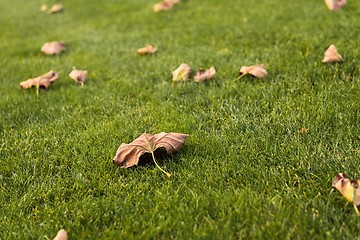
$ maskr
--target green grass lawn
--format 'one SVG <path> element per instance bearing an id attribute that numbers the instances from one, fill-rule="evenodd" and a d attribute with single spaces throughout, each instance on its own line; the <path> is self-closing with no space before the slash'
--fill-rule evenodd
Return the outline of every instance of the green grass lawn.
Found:
<path id="1" fill-rule="evenodd" d="M 52 239 L 60 228 L 66 229 L 70 239 L 354 239 L 359 237 L 360 224 L 353 208 L 332 186 L 333 177 L 341 171 L 356 179 L 360 179 L 360 50 L 359 46 L 360 2 L 351 0 L 342 11 L 330 12 L 323 1 L 283 0 L 231 0 L 185 1 L 169 12 L 155 14 L 151 7 L 158 1 L 140 0 L 107 1 L 84 0 L 63 1 L 65 12 L 54 15 L 38 12 L 43 2 L 52 5 L 54 1 L 0 0 L 0 217 L 0 239 Z M 162 131 L 189 134 L 186 144 L 177 154 L 159 160 L 159 165 L 174 176 L 170 180 L 153 164 L 127 169 L 118 168 L 111 162 L 120 143 L 130 142 L 144 132 L 155 134 Z M 188 63 L 194 70 L 215 66 L 218 72 L 216 78 L 206 83 L 182 82 L 173 84 L 170 73 L 183 62 Z M 61 72 L 60 79 L 36 98 L 35 89 L 19 90 L 19 83 L 52 70 Z M 269 73 L 267 78 L 259 80 L 248 76 L 236 81 L 241 65 L 264 64 Z M 67 51 L 57 56 L 45 56 L 39 50 L 46 41 L 62 40 L 67 44 Z M 323 52 L 333 42 L 344 59 L 343 64 L 322 64 Z M 67 76 L 73 67 L 89 70 L 88 79 L 83 89 Z M 148 43 L 158 47 L 159 51 L 153 56 L 138 56 L 135 51 Z M 309 128 L 308 134 L 300 134 L 300 128 Z"/>

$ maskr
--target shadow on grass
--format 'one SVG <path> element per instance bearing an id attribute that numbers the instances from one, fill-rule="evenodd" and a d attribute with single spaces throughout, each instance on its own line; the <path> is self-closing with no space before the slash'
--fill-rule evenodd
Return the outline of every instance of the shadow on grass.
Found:
<path id="1" fill-rule="evenodd" d="M 159 148 L 155 150 L 154 155 L 155 158 L 157 162 L 160 166 L 163 166 L 166 161 L 171 161 L 171 162 L 176 164 L 179 163 L 179 159 L 180 159 L 178 156 L 179 153 L 177 152 L 170 155 L 167 154 L 165 148 Z M 139 159 L 138 165 L 135 165 L 129 168 L 133 170 L 146 167 L 150 165 L 155 167 L 156 166 L 152 158 L 152 157 L 151 153 L 145 153 L 141 155 Z"/>
<path id="2" fill-rule="evenodd" d="M 179 162 L 179 158 L 176 156 L 180 153 L 177 152 L 171 155 L 168 155 L 166 152 L 165 148 L 159 148 L 155 150 L 154 154 L 155 158 L 158 163 L 158 164 L 163 165 L 165 161 L 171 160 L 173 163 L 177 163 Z M 152 158 L 151 153 L 144 153 L 144 154 L 140 156 L 138 166 L 141 167 L 149 165 L 154 165 L 155 167 L 155 164 Z"/>

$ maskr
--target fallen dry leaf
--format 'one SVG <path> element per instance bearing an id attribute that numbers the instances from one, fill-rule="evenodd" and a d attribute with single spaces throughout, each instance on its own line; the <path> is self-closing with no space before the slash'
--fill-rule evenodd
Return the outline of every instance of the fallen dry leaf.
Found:
<path id="1" fill-rule="evenodd" d="M 55 41 L 51 42 L 47 42 L 42 46 L 41 51 L 44 53 L 48 55 L 53 55 L 58 54 L 65 50 L 65 46 L 64 43 L 58 41 Z"/>
<path id="2" fill-rule="evenodd" d="M 172 9 L 175 5 L 181 2 L 181 0 L 165 0 L 162 2 L 158 3 L 153 6 L 153 11 L 155 12 L 168 11 Z"/>
<path id="3" fill-rule="evenodd" d="M 255 77 L 260 78 L 266 77 L 268 73 L 267 72 L 263 65 L 261 64 L 262 65 L 246 66 L 242 66 L 240 70 L 240 76 L 237 78 L 239 79 L 248 74 L 249 74 Z"/>
<path id="4" fill-rule="evenodd" d="M 360 205 L 360 180 L 350 180 L 346 175 L 342 173 L 338 173 L 335 177 L 333 183 L 333 187 L 340 191 L 340 192 L 346 200 L 353 204 L 357 214 L 359 215 L 359 210 L 358 212 L 357 206 Z"/>
<path id="5" fill-rule="evenodd" d="M 81 86 L 83 86 L 87 76 L 87 71 L 85 70 L 79 70 L 74 67 L 73 66 L 73 70 L 70 72 L 69 77 L 75 81 L 81 84 Z"/>
<path id="6" fill-rule="evenodd" d="M 165 2 L 160 2 L 162 3 L 158 3 L 153 6 L 153 11 L 156 12 L 167 11 L 173 8 L 174 5 L 173 4 L 169 4 Z"/>
<path id="7" fill-rule="evenodd" d="M 60 229 L 62 230 L 59 230 L 57 234 L 53 240 L 67 240 L 68 238 L 67 233 L 64 229 Z"/>
<path id="8" fill-rule="evenodd" d="M 203 82 L 214 78 L 216 74 L 216 70 L 212 65 L 209 69 L 205 70 L 201 69 L 195 74 L 194 79 L 195 82 Z"/>
<path id="9" fill-rule="evenodd" d="M 166 150 L 167 154 L 171 154 L 179 150 L 183 146 L 188 135 L 186 134 L 170 132 L 170 133 L 163 132 L 153 135 L 144 133 L 137 138 L 129 144 L 123 143 L 119 146 L 113 161 L 115 165 L 120 165 L 124 168 L 128 168 L 133 166 L 138 165 L 140 156 L 145 153 L 151 153 L 153 160 L 157 167 L 169 177 L 172 176 L 163 170 L 157 163 L 155 159 L 154 154 L 155 150 L 159 148 L 163 148 Z"/>
<path id="10" fill-rule="evenodd" d="M 31 88 L 32 86 L 36 86 L 36 89 L 43 88 L 47 89 L 51 83 L 52 83 L 57 79 L 59 74 L 51 70 L 51 71 L 40 76 L 35 78 L 29 79 L 20 83 L 20 87 L 23 89 Z M 38 94 L 38 90 L 37 90 L 37 94 Z"/>
<path id="11" fill-rule="evenodd" d="M 48 13 L 51 14 L 58 13 L 63 11 L 63 5 L 61 4 L 57 4 L 53 5 L 49 10 Z"/>
<path id="12" fill-rule="evenodd" d="M 340 9 L 346 5 L 346 0 L 325 0 L 325 2 L 330 11 L 335 11 Z"/>
<path id="13" fill-rule="evenodd" d="M 137 52 L 139 55 L 151 54 L 155 54 L 153 53 L 157 52 L 157 48 L 156 48 L 151 45 L 146 45 L 145 47 L 141 48 L 138 49 Z"/>
<path id="14" fill-rule="evenodd" d="M 174 81 L 189 80 L 189 77 L 191 72 L 191 68 L 188 64 L 184 63 L 181 63 L 179 67 L 172 72 L 173 77 L 172 80 Z"/>
<path id="15" fill-rule="evenodd" d="M 336 47 L 334 46 L 336 45 L 331 44 L 327 50 L 325 51 L 324 55 L 323 63 L 340 62 L 344 61 L 343 60 L 342 57 L 338 52 Z"/>

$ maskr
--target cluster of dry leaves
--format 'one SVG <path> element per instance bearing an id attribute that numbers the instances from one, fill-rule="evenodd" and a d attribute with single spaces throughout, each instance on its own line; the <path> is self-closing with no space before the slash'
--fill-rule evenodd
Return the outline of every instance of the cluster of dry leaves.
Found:
<path id="1" fill-rule="evenodd" d="M 154 153 L 159 148 L 165 149 L 167 155 L 169 155 L 181 149 L 185 143 L 188 136 L 187 134 L 171 132 L 170 133 L 162 132 L 155 135 L 144 133 L 130 143 L 122 143 L 119 147 L 113 160 L 113 163 L 124 168 L 128 168 L 139 164 L 140 157 L 147 153 L 151 155 L 153 161 L 158 168 L 170 178 L 171 174 L 162 169 L 157 162 Z M 349 202 L 353 204 L 358 215 L 360 215 L 357 206 L 360 205 L 360 180 L 350 180 L 344 173 L 340 173 L 335 176 L 333 184 Z M 58 78 L 60 74 L 52 70 L 38 77 L 29 79 L 20 83 L 20 88 L 25 89 L 36 86 L 38 95 L 38 88 L 47 88 Z M 268 75 L 267 71 L 261 63 L 260 65 L 244 66 L 240 68 L 238 79 L 248 75 L 258 78 L 263 78 Z M 179 67 L 172 72 L 172 81 L 187 81 L 191 79 L 192 69 L 187 63 L 181 63 Z M 63 42 L 56 41 L 45 43 L 40 50 L 47 55 L 55 55 L 59 54 L 65 50 L 65 45 Z M 209 67 L 211 68 L 205 70 L 201 68 L 193 75 L 194 82 L 204 82 L 215 78 L 216 74 L 216 70 L 214 66 Z M 333 44 L 325 51 L 323 61 L 325 63 L 340 62 L 344 61 Z M 154 5 L 153 8 L 154 12 L 158 12 L 171 10 L 175 5 L 181 2 L 181 0 L 165 0 Z M 69 77 L 83 86 L 87 76 L 87 70 L 79 70 L 74 67 L 70 73 Z M 346 4 L 346 0 L 325 0 L 327 7 L 332 11 L 339 10 Z M 63 4 L 56 4 L 49 8 L 47 5 L 41 5 L 40 11 L 51 14 L 63 12 Z M 156 53 L 158 49 L 151 45 L 147 45 L 137 50 L 138 55 L 147 55 Z M 53 240 L 68 240 L 67 232 L 62 228 Z M 303 127 L 300 132 L 305 135 L 309 130 Z"/>
<path id="2" fill-rule="evenodd" d="M 268 73 L 263 64 L 248 66 L 243 66 L 240 68 L 238 80 L 239 79 L 247 75 L 252 75 L 252 76 L 260 79 L 266 77 Z M 181 63 L 179 67 L 172 71 L 172 81 L 186 81 L 190 80 L 192 69 L 189 65 L 185 63 Z M 216 70 L 214 66 L 211 66 L 209 69 L 205 70 L 201 68 L 195 74 L 193 78 L 195 82 L 204 82 L 215 78 Z M 342 62 L 343 60 L 341 55 L 339 54 L 335 45 L 331 44 L 324 54 L 323 62 L 325 63 Z M 137 53 L 141 55 L 149 54 L 153 54 L 159 50 L 151 45 L 148 45 L 144 47 L 137 50 Z"/>
<path id="3" fill-rule="evenodd" d="M 52 70 L 49 72 L 37 77 L 29 79 L 20 83 L 20 88 L 25 89 L 32 88 L 34 85 L 36 88 L 36 94 L 38 97 L 39 89 L 48 89 L 50 85 L 58 79 L 59 73 Z M 65 50 L 65 43 L 58 41 L 51 42 L 46 42 L 41 48 L 41 52 L 47 55 L 55 55 L 59 54 Z M 84 84 L 87 77 L 87 70 L 78 70 L 74 66 L 72 70 L 69 74 L 69 77 L 80 84 L 82 88 Z M 40 11 L 50 13 L 48 14 L 58 13 L 63 11 L 63 5 L 59 3 L 60 4 L 56 4 L 49 8 L 47 5 L 43 5 L 40 7 Z"/>
<path id="4" fill-rule="evenodd" d="M 187 64 L 186 63 L 182 63 L 179 67 L 172 72 L 173 77 L 172 80 L 175 81 L 186 81 L 190 79 L 190 75 L 192 71 L 191 67 Z M 202 69 L 202 68 L 197 71 L 193 78 L 195 82 L 204 82 L 214 78 L 216 74 L 216 70 L 214 66 L 211 66 L 210 68 L 206 70 Z"/>
<path id="5" fill-rule="evenodd" d="M 351 180 L 343 173 L 338 173 L 335 177 L 333 181 L 333 187 L 337 189 L 341 193 L 345 199 L 353 205 L 357 216 L 360 216 L 359 209 L 356 207 L 360 205 L 360 180 Z M 325 55 L 323 61 L 324 63 L 341 62 L 343 61 L 343 57 L 339 54 L 335 45 L 331 44 L 327 50 L 325 51 Z M 334 11 L 338 10 L 345 6 L 347 0 L 324 0 L 329 10 Z"/>
<path id="6" fill-rule="evenodd" d="M 39 90 L 40 88 L 47 89 L 54 82 L 58 79 L 59 75 L 59 73 L 52 70 L 49 72 L 37 77 L 26 80 L 27 81 L 20 82 L 20 88 L 23 89 L 27 89 L 32 87 L 35 86 L 37 90 L 36 93 L 39 94 Z M 70 72 L 69 77 L 78 83 L 80 83 L 82 87 L 87 77 L 87 71 L 83 70 L 78 70 L 74 67 L 73 66 L 73 70 Z"/>
<path id="7" fill-rule="evenodd" d="M 357 216 L 360 216 L 360 211 L 359 213 L 358 207 L 360 204 L 360 180 L 351 180 L 343 173 L 338 173 L 334 178 L 333 183 L 333 187 L 337 189 L 349 203 L 353 204 Z M 336 47 L 332 44 L 325 52 L 325 55 L 323 61 L 325 63 L 340 62 L 344 61 L 342 57 L 338 52 Z M 329 10 L 334 11 L 338 10 L 345 6 L 347 0 L 324 0 Z"/>
<path id="8" fill-rule="evenodd" d="M 59 74 L 52 71 L 49 72 L 38 77 L 29 79 L 20 83 L 20 87 L 23 89 L 31 88 L 32 86 L 36 86 L 38 95 L 38 89 L 43 88 L 47 89 L 58 77 Z M 262 63 L 261 65 L 245 66 L 241 66 L 238 79 L 239 79 L 249 74 L 257 78 L 263 78 L 268 74 Z M 189 81 L 192 70 L 188 64 L 182 63 L 179 67 L 172 72 L 173 77 L 172 78 L 173 81 Z M 41 51 L 47 55 L 55 55 L 59 54 L 65 50 L 65 43 L 58 41 L 51 42 L 47 42 L 42 46 Z M 193 78 L 195 82 L 204 82 L 215 78 L 216 70 L 212 65 L 209 69 L 205 70 L 201 68 L 195 74 Z M 325 51 L 325 55 L 323 61 L 325 63 L 338 62 L 342 62 L 342 58 L 333 44 Z M 156 12 L 169 10 L 182 1 L 179 0 L 167 0 L 154 5 L 154 11 Z M 78 70 L 74 68 L 69 75 L 69 77 L 83 86 L 87 76 L 87 70 Z M 338 10 L 346 4 L 346 0 L 325 0 L 326 3 L 330 10 Z M 51 14 L 61 12 L 63 11 L 63 4 L 55 4 L 49 10 L 47 5 L 42 5 L 40 10 Z M 144 47 L 138 49 L 137 52 L 140 55 L 147 55 L 156 53 L 158 49 L 149 44 Z M 55 76 L 49 76 L 53 74 Z"/>
<path id="9" fill-rule="evenodd" d="M 157 167 L 169 177 L 172 176 L 162 169 L 157 163 L 154 156 L 154 151 L 158 148 L 165 148 L 167 153 L 170 154 L 180 149 L 183 145 L 188 135 L 179 133 L 161 133 L 153 135 L 144 133 L 139 137 L 129 144 L 122 143 L 118 149 L 113 162 L 117 165 L 127 168 L 138 164 L 141 155 L 145 153 L 151 153 L 153 160 Z M 334 178 L 333 186 L 341 192 L 346 199 L 354 205 L 357 214 L 360 215 L 357 206 L 360 205 L 360 180 L 349 180 L 345 174 L 340 173 Z M 240 68 L 238 79 L 248 75 L 258 78 L 263 78 L 268 75 L 267 71 L 261 63 L 260 65 L 244 66 Z M 172 81 L 186 81 L 190 80 L 192 71 L 191 67 L 185 63 L 181 63 L 179 67 L 172 72 Z M 332 43 L 324 53 L 323 63 L 330 63 L 343 62 L 343 57 L 339 54 L 335 45 Z M 211 66 L 208 70 L 200 69 L 194 74 L 193 78 L 195 82 L 204 82 L 214 78 L 216 74 L 216 70 L 214 66 Z M 162 2 L 154 5 L 154 12 L 167 11 L 173 8 L 173 6 L 181 1 L 176 0 L 165 0 Z M 341 9 L 346 4 L 346 0 L 324 0 L 329 10 L 333 11 Z M 149 54 L 153 54 L 159 50 L 151 45 L 148 45 L 137 50 L 137 53 L 141 55 Z M 299 133 L 305 134 L 310 130 L 306 128 L 301 128 Z"/>

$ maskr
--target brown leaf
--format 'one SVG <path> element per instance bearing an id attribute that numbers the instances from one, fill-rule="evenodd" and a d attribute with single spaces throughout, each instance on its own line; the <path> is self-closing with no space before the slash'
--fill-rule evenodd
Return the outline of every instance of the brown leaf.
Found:
<path id="1" fill-rule="evenodd" d="M 156 48 L 151 45 L 146 45 L 145 47 L 141 48 L 138 49 L 137 52 L 139 55 L 151 54 L 155 54 L 153 53 L 157 52 L 157 48 Z"/>
<path id="2" fill-rule="evenodd" d="M 158 3 L 153 6 L 153 11 L 155 12 L 168 11 L 172 9 L 175 5 L 181 2 L 181 0 L 165 0 L 162 2 Z"/>
<path id="3" fill-rule="evenodd" d="M 52 83 L 57 79 L 59 74 L 51 70 L 51 71 L 40 76 L 32 79 L 29 79 L 20 83 L 20 87 L 23 89 L 31 88 L 32 86 L 36 86 L 41 88 L 45 88 L 47 89 L 51 83 Z"/>
<path id="4" fill-rule="evenodd" d="M 340 62 L 344 61 L 343 60 L 342 57 L 338 52 L 336 47 L 334 46 L 336 45 L 331 44 L 327 50 L 325 51 L 324 55 L 323 63 Z"/>
<path id="5" fill-rule="evenodd" d="M 122 143 L 118 149 L 115 156 L 113 161 L 115 165 L 120 165 L 124 168 L 128 168 L 138 164 L 140 156 L 145 153 L 151 153 L 155 162 L 155 164 L 159 167 L 156 162 L 153 154 L 155 150 L 159 148 L 163 148 L 166 150 L 167 154 L 171 154 L 179 150 L 183 146 L 188 135 L 186 134 L 170 132 L 170 133 L 163 132 L 153 135 L 144 133 L 137 138 L 132 142 L 130 144 Z"/>
<path id="6" fill-rule="evenodd" d="M 354 201 L 353 200 L 354 194 L 354 188 L 351 184 L 351 182 L 348 177 L 344 174 L 342 173 L 340 173 L 336 175 L 333 182 L 333 187 L 340 191 L 341 194 L 350 202 Z"/>
<path id="7" fill-rule="evenodd" d="M 59 230 L 57 234 L 53 240 L 67 240 L 68 238 L 67 233 L 64 229 L 60 229 L 62 230 Z"/>
<path id="8" fill-rule="evenodd" d="M 248 74 L 249 74 L 255 77 L 260 78 L 266 77 L 268 73 L 267 72 L 263 65 L 261 64 L 262 65 L 246 66 L 242 66 L 240 70 L 240 78 Z"/>
<path id="9" fill-rule="evenodd" d="M 325 0 L 325 2 L 330 11 L 335 11 L 340 9 L 346 5 L 346 0 Z"/>
<path id="10" fill-rule="evenodd" d="M 194 79 L 195 82 L 203 82 L 214 78 L 216 74 L 216 70 L 212 65 L 210 68 L 205 71 L 206 70 L 201 69 L 195 74 Z"/>
<path id="11" fill-rule="evenodd" d="M 191 67 L 185 63 L 181 63 L 179 67 L 172 72 L 173 77 L 172 80 L 174 81 L 189 80 L 189 78 L 191 71 Z"/>
<path id="12" fill-rule="evenodd" d="M 56 41 L 52 41 L 54 42 L 47 42 L 42 46 L 41 51 L 44 53 L 48 55 L 53 55 L 58 54 L 65 50 L 65 46 L 64 43 Z"/>
<path id="13" fill-rule="evenodd" d="M 155 12 L 168 11 L 173 8 L 174 5 L 172 4 L 170 4 L 166 2 L 160 2 L 162 3 L 158 3 L 153 6 L 153 11 Z"/>
<path id="14" fill-rule="evenodd" d="M 85 70 L 77 70 L 74 66 L 73 69 L 69 75 L 70 78 L 79 83 L 83 86 L 84 83 L 86 79 L 87 75 L 87 71 Z"/>
<path id="15" fill-rule="evenodd" d="M 344 198 L 355 205 L 356 206 L 360 205 L 360 187 L 359 189 L 360 184 L 360 180 L 350 180 L 346 175 L 342 173 L 338 173 L 335 177 L 333 183 L 333 187 L 340 191 Z"/>
<path id="16" fill-rule="evenodd" d="M 53 5 L 49 10 L 48 13 L 51 14 L 58 13 L 63 11 L 63 5 L 61 4 L 57 4 Z"/>

